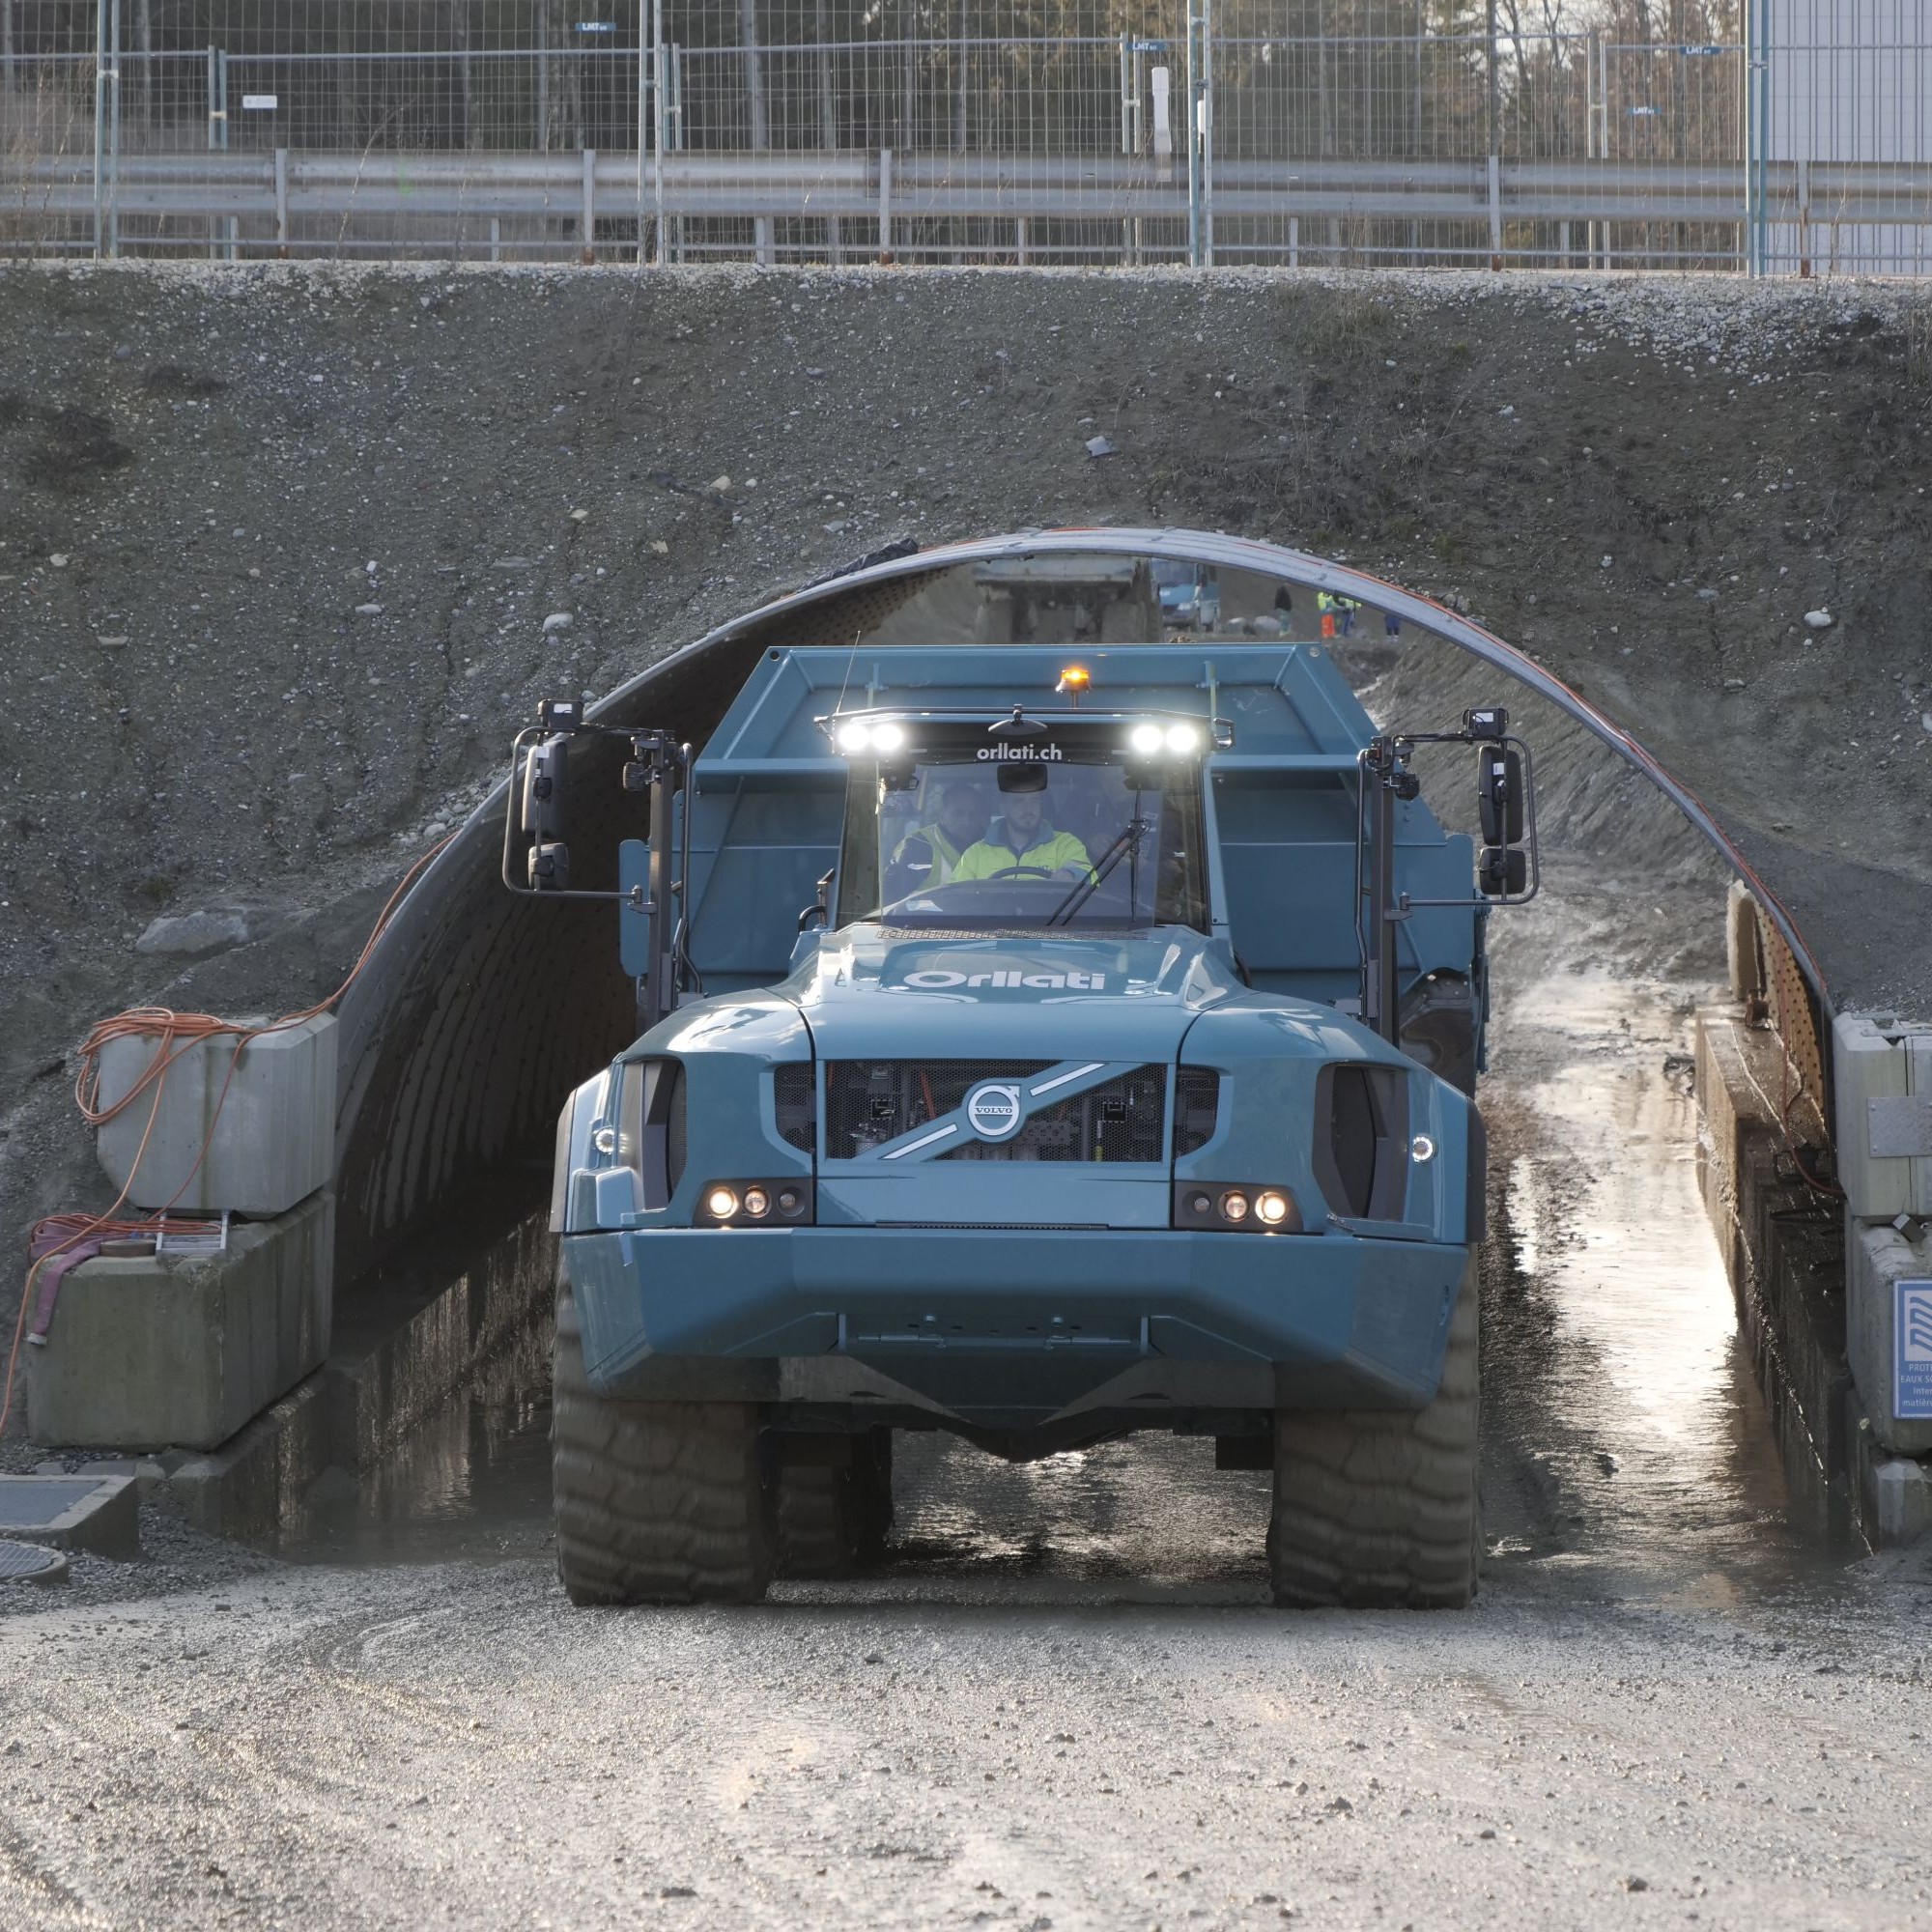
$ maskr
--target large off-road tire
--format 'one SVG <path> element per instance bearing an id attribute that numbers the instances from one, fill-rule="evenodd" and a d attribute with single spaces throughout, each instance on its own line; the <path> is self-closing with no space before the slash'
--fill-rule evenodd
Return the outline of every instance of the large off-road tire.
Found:
<path id="1" fill-rule="evenodd" d="M 572 1602 L 581 1605 L 669 1604 L 707 1601 L 748 1603 L 762 1599 L 774 1571 L 773 1497 L 757 1405 L 732 1402 L 616 1401 L 593 1392 L 584 1376 L 581 1333 L 573 1293 L 564 1285 L 557 1293 L 552 1435 L 558 1577 Z"/>
<path id="2" fill-rule="evenodd" d="M 1274 1493 L 1267 1547 L 1274 1601 L 1283 1606 L 1462 1607 L 1476 1595 L 1483 1550 L 1479 1508 L 1480 1330 L 1478 1270 L 1472 1254 L 1454 1311 L 1440 1388 L 1434 1402 L 1419 1411 L 1278 1411 L 1275 1420 Z"/>
<path id="3" fill-rule="evenodd" d="M 893 1516 L 890 1430 L 877 1429 L 852 1439 L 850 1462 L 840 1467 L 808 1461 L 781 1463 L 778 1499 L 779 1573 L 788 1578 L 836 1578 L 861 1573 L 881 1561 Z"/>

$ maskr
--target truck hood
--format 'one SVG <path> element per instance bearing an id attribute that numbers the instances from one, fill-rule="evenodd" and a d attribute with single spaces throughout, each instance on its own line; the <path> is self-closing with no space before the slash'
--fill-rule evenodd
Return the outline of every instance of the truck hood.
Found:
<path id="1" fill-rule="evenodd" d="M 1034 1059 L 1056 1061 L 1075 1055 L 1110 1060 L 1168 1061 L 1198 1014 L 1243 993 L 1222 944 L 1185 927 L 1158 927 L 1141 935 L 1115 937 L 1011 935 L 929 937 L 859 924 L 830 935 L 779 990 L 802 1009 L 821 1059 Z"/>

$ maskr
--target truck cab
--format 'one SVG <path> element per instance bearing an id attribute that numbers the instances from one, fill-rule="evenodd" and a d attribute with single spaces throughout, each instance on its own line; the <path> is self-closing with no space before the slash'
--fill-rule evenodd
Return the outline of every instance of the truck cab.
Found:
<path id="1" fill-rule="evenodd" d="M 878 1557 L 890 1516 L 893 1433 L 940 1429 L 1019 1461 L 1155 1428 L 1213 1438 L 1221 1466 L 1275 1470 L 1271 1565 L 1280 1602 L 1465 1603 L 1476 1582 L 1474 1244 L 1482 1234 L 1485 1139 L 1471 1090 L 1483 1050 L 1485 902 L 1471 838 L 1446 832 L 1418 796 L 1406 740 L 1379 734 L 1321 645 L 1152 641 L 1065 652 L 1039 644 L 771 648 L 621 855 L 619 942 L 648 1023 L 635 1043 L 572 1096 L 558 1124 L 553 1221 L 560 1239 L 555 1425 L 559 1567 L 579 1601 L 756 1598 L 776 1574 L 842 1574 Z M 532 878 L 546 843 L 542 808 L 525 808 Z M 1491 741 L 1496 722 L 1465 722 L 1451 739 Z M 1524 881 L 1506 845 L 1498 895 Z"/>

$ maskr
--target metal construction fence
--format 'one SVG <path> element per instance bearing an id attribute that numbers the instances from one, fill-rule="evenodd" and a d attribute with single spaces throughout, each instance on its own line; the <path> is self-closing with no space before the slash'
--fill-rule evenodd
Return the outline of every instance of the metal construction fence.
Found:
<path id="1" fill-rule="evenodd" d="M 664 0 L 590 20 L 549 0 L 498 5 L 178 8 L 154 0 L 38 7 L 39 34 L 24 33 L 21 0 L 1 1 L 0 253 L 531 260 L 1141 264 L 1428 265 L 1921 272 L 1932 233 L 1932 162 L 1922 112 L 1884 153 L 1833 154 L 1835 117 L 1803 118 L 1804 59 L 1841 94 L 1904 70 L 1932 82 L 1932 30 L 1881 70 L 1869 48 L 1787 47 L 1780 68 L 1760 43 L 1630 41 L 1595 33 L 1321 32 L 1322 7 L 1287 0 L 1274 11 L 1296 32 L 1256 33 L 1256 9 L 1188 0 L 1131 6 L 1132 27 L 1097 35 L 967 32 L 1009 0 L 941 8 L 955 32 L 854 32 L 930 19 L 925 10 L 884 0 L 858 14 L 825 0 L 668 11 Z M 1333 14 L 1391 16 L 1400 9 L 1330 0 Z M 395 44 L 401 29 L 441 32 L 441 45 Z M 226 40 L 175 45 L 186 33 L 226 29 Z"/>

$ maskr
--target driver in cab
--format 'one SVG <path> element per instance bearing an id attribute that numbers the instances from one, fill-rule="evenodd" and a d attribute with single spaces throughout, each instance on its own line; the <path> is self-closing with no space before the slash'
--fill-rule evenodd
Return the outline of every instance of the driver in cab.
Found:
<path id="1" fill-rule="evenodd" d="M 952 875 L 954 881 L 985 880 L 1015 869 L 1071 880 L 1085 879 L 1091 868 L 1090 855 L 1081 840 L 1070 833 L 1057 832 L 1045 818 L 1046 791 L 1016 791 L 1004 794 L 1004 812 L 983 838 L 964 850 Z"/>

